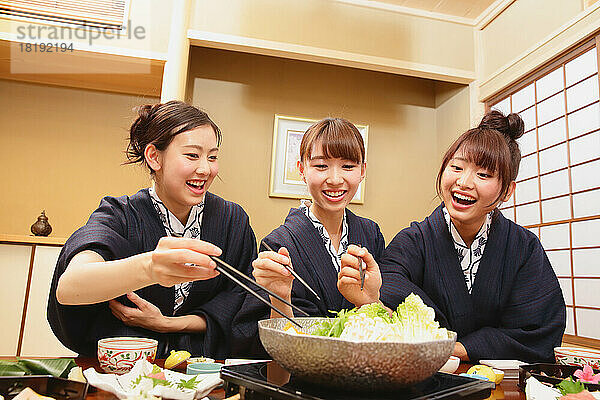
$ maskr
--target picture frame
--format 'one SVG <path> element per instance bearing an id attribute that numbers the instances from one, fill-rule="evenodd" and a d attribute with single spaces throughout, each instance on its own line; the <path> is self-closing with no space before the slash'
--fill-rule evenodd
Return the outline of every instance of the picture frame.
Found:
<path id="1" fill-rule="evenodd" d="M 299 155 L 300 144 L 305 131 L 318 120 L 306 118 L 280 115 L 276 114 L 274 120 L 272 155 L 269 196 L 273 197 L 297 199 L 307 199 L 311 198 L 305 183 L 301 179 L 297 166 Z M 351 203 L 356 204 L 364 204 L 365 184 L 366 177 L 361 183 Z M 365 156 L 367 153 L 368 133 L 369 125 L 356 125 L 363 138 L 365 149 Z"/>

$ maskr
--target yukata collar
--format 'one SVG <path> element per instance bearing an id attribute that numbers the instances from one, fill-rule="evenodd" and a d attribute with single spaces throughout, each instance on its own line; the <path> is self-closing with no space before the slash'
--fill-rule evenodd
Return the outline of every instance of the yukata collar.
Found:
<path id="1" fill-rule="evenodd" d="M 204 200 L 200 203 L 192 206 L 185 227 L 181 222 L 166 206 L 162 200 L 158 196 L 154 186 L 149 189 L 149 194 L 155 209 L 166 231 L 169 236 L 182 237 L 197 238 L 200 236 L 202 219 L 204 207 Z"/>
<path id="2" fill-rule="evenodd" d="M 317 230 L 326 248 L 332 257 L 338 259 L 347 251 L 348 245 L 348 225 L 346 211 L 343 213 L 342 228 L 340 243 L 337 253 L 331 242 L 329 234 L 322 223 L 319 220 L 312 212 L 310 208 L 311 202 L 306 200 L 301 200 L 299 208 L 307 217 Z M 334 260 L 334 265 L 339 271 L 339 260 Z"/>
<path id="3" fill-rule="evenodd" d="M 447 210 L 445 206 L 443 206 L 442 209 L 445 220 L 452 237 L 454 243 L 466 248 L 469 248 L 461 236 L 453 223 Z M 487 240 L 492 221 L 492 217 L 494 212 L 493 210 L 486 214 L 486 219 L 478 232 L 475 237 L 472 245 L 477 243 L 478 240 L 482 237 Z"/>

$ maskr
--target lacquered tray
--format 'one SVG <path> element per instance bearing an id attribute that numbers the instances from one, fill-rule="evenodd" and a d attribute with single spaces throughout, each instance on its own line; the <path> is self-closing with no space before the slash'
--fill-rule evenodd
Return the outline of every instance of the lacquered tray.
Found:
<path id="1" fill-rule="evenodd" d="M 519 369 L 519 387 L 524 390 L 527 379 L 532 376 L 536 378 L 538 381 L 555 385 L 559 384 L 563 380 L 569 378 L 577 370 L 583 367 L 570 365 L 554 364 L 538 363 L 536 364 L 531 364 L 521 365 Z M 600 390 L 600 384 L 583 383 L 591 391 L 595 391 Z M 594 369 L 594 373 L 599 373 L 600 371 Z"/>
<path id="2" fill-rule="evenodd" d="M 58 400 L 84 400 L 88 390 L 88 384 L 57 377 L 49 376 L 30 375 L 28 376 L 4 376 L 0 377 L 0 393 L 6 400 L 10 400 L 27 387 L 42 395 L 48 396 Z"/>

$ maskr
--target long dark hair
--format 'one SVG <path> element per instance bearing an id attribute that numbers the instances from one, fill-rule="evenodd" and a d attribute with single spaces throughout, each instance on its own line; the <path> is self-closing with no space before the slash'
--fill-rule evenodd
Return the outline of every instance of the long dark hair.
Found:
<path id="1" fill-rule="evenodd" d="M 450 147 L 445 154 L 436 180 L 436 189 L 439 197 L 441 193 L 441 181 L 443 172 L 458 150 L 462 151 L 467 161 L 471 162 L 494 173 L 498 173 L 501 183 L 501 189 L 495 203 L 507 194 L 512 181 L 516 180 L 518 173 L 521 156 L 519 146 L 516 140 L 524 134 L 524 122 L 518 114 L 512 113 L 507 116 L 496 110 L 492 110 L 484 115 L 478 127 L 469 130 L 462 134 Z"/>
<path id="2" fill-rule="evenodd" d="M 211 126 L 217 139 L 217 146 L 221 144 L 222 134 L 218 127 L 205 112 L 189 104 L 179 101 L 169 101 L 169 102 L 150 105 L 142 105 L 137 110 L 138 116 L 131 126 L 128 146 L 126 150 L 127 160 L 126 164 L 141 163 L 150 169 L 150 173 L 154 172 L 146 162 L 144 154 L 147 145 L 152 144 L 160 151 L 165 150 L 177 134 L 203 126 Z"/>

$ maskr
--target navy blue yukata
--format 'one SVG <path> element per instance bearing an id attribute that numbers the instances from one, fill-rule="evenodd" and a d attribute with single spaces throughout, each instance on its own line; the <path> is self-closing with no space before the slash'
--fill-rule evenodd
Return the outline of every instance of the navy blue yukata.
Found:
<path id="1" fill-rule="evenodd" d="M 528 362 L 553 362 L 553 347 L 560 346 L 565 327 L 566 315 L 564 299 L 556 276 L 538 238 L 530 231 L 505 218 L 498 210 L 494 212 L 487 242 L 470 295 L 468 291 L 458 255 L 440 205 L 432 214 L 420 222 L 414 222 L 407 228 L 399 232 L 387 247 L 380 265 L 383 283 L 380 298 L 388 307 L 395 308 L 412 291 L 436 310 L 436 318 L 442 326 L 457 332 L 459 342 L 463 344 L 471 361 L 475 362 L 481 359 L 516 359 Z"/>
<path id="2" fill-rule="evenodd" d="M 159 341 L 157 358 L 165 358 L 171 350 L 188 350 L 194 355 L 202 355 L 220 359 L 228 357 L 230 352 L 231 322 L 244 297 L 243 292 L 222 275 L 209 280 L 195 281 L 185 302 L 174 314 L 174 288 L 154 285 L 135 291 L 139 296 L 157 306 L 165 316 L 200 315 L 206 317 L 207 327 L 206 333 L 160 333 L 137 327 L 130 327 L 112 315 L 107 302 L 90 305 L 67 306 L 59 304 L 56 298 L 57 282 L 73 256 L 86 249 L 99 253 L 106 261 L 121 259 L 154 250 L 160 238 L 166 236 L 166 231 L 152 203 L 147 188 L 131 196 L 105 197 L 84 226 L 76 231 L 66 242 L 60 254 L 51 285 L 48 307 L 48 320 L 55 334 L 65 346 L 83 356 L 95 356 L 98 340 L 105 337 L 126 336 L 137 336 L 153 338 Z M 219 257 L 246 274 L 251 273 L 251 262 L 256 256 L 256 241 L 247 215 L 240 206 L 210 193 L 206 193 L 200 238 L 221 248 L 224 253 Z M 118 300 L 129 306 L 134 305 L 123 295 Z"/>
<path id="3" fill-rule="evenodd" d="M 311 316 L 330 316 L 329 310 L 338 311 L 342 309 L 354 308 L 353 304 L 346 300 L 337 289 L 337 281 L 338 273 L 320 235 L 306 215 L 300 209 L 292 208 L 283 224 L 270 233 L 264 240 L 273 250 L 278 251 L 281 246 L 288 249 L 294 270 L 319 294 L 320 301 L 295 278 L 292 288 L 292 303 L 305 311 Z M 244 303 L 233 324 L 233 353 L 238 356 L 254 356 L 263 357 L 267 356 L 259 340 L 257 321 L 270 318 L 270 309 L 247 293 Z M 383 254 L 385 243 L 378 225 L 371 220 L 357 216 L 346 208 L 349 244 L 365 246 L 377 261 Z M 268 299 L 268 295 L 263 292 L 264 297 Z"/>

